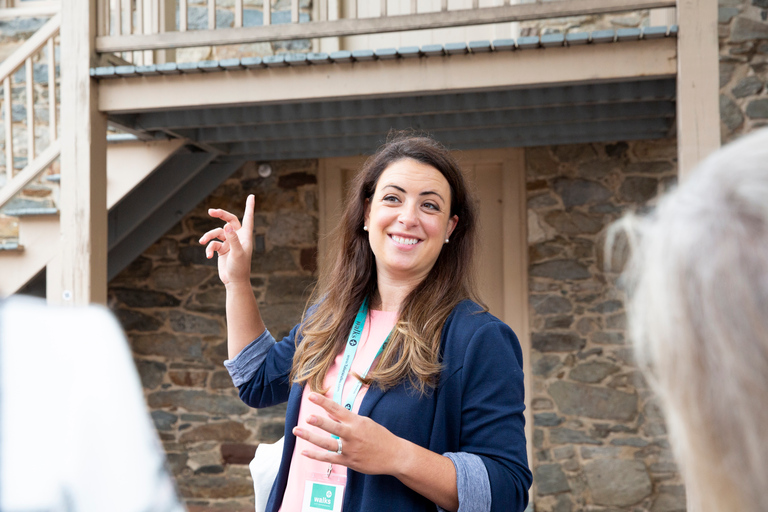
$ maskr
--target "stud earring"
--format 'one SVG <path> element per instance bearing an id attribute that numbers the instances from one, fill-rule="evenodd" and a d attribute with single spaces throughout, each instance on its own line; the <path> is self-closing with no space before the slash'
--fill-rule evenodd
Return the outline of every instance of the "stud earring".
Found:
<path id="1" fill-rule="evenodd" d="M 363 228 L 364 231 L 368 231 L 368 228 L 365 224 Z"/>
<path id="2" fill-rule="evenodd" d="M 446 245 L 448 242 L 449 244 L 449 240 L 447 237 L 445 240 Z"/>

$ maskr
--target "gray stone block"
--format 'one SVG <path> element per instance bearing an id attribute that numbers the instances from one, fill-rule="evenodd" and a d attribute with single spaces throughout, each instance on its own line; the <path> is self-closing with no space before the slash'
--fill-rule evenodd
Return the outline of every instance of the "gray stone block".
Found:
<path id="1" fill-rule="evenodd" d="M 627 393 L 617 390 L 577 383 L 558 381 L 549 385 L 549 392 L 561 412 L 568 414 L 596 419 L 609 419 L 621 421 L 629 421 L 636 417 L 638 410 L 638 396 L 634 393 Z"/>
<path id="2" fill-rule="evenodd" d="M 183 337 L 164 332 L 158 332 L 150 334 L 136 334 L 131 337 L 131 346 L 135 354 L 150 356 L 160 356 L 171 360 L 175 359 L 198 360 L 202 358 L 202 341 L 196 337 Z"/>
<path id="3" fill-rule="evenodd" d="M 747 116 L 753 119 L 768 119 L 768 99 L 758 99 L 752 101 L 747 105 L 746 112 Z"/>
<path id="4" fill-rule="evenodd" d="M 757 94 L 763 89 L 763 82 L 758 76 L 748 76 L 738 82 L 731 90 L 731 92 L 735 98 L 741 98 Z M 721 111 L 722 109 L 722 103 L 721 105 Z"/>
<path id="5" fill-rule="evenodd" d="M 764 39 L 768 39 L 768 24 L 738 15 L 734 20 L 731 26 L 730 43 L 734 43 L 745 42 Z"/>
<path id="6" fill-rule="evenodd" d="M 619 367 L 610 363 L 600 362 L 588 362 L 575 367 L 570 371 L 569 378 L 576 381 L 586 383 L 599 383 L 608 376 L 621 370 Z"/>
<path id="7" fill-rule="evenodd" d="M 136 366 L 144 389 L 155 389 L 162 383 L 163 377 L 167 369 L 166 365 L 156 361 L 136 360 Z"/>
<path id="8" fill-rule="evenodd" d="M 587 204 L 602 202 L 611 197 L 611 192 L 599 182 L 581 179 L 557 178 L 554 182 L 554 188 L 557 193 L 562 199 L 563 203 L 566 208 Z"/>
<path id="9" fill-rule="evenodd" d="M 532 348 L 541 352 L 574 352 L 583 349 L 586 344 L 584 339 L 573 333 L 568 332 L 564 333 L 548 332 L 544 333 L 532 333 Z"/>
<path id="10" fill-rule="evenodd" d="M 536 264 L 531 267 L 530 274 L 535 277 L 545 277 L 560 280 L 578 280 L 587 279 L 592 276 L 588 269 L 581 263 L 576 260 L 562 259 Z"/>
<path id="11" fill-rule="evenodd" d="M 550 440 L 552 444 L 589 444 L 598 445 L 602 444 L 601 441 L 595 439 L 589 436 L 585 433 L 581 431 L 567 428 L 555 428 L 550 431 Z"/>
<path id="12" fill-rule="evenodd" d="M 743 124 L 744 118 L 740 108 L 728 96 L 721 94 L 719 97 L 719 104 L 720 116 L 722 121 L 728 129 L 729 131 L 733 131 L 740 127 Z"/>
<path id="13" fill-rule="evenodd" d="M 548 355 L 534 355 L 532 363 L 533 373 L 535 375 L 547 377 L 552 371 L 561 367 L 561 360 L 559 356 L 546 354 Z"/>
<path id="14" fill-rule="evenodd" d="M 631 176 L 626 178 L 619 188 L 619 198 L 623 201 L 628 203 L 641 204 L 645 203 L 656 196 L 658 192 L 658 180 L 652 178 Z"/>
<path id="15" fill-rule="evenodd" d="M 176 307 L 180 305 L 180 301 L 176 298 L 166 293 L 151 290 L 122 288 L 112 288 L 111 291 L 118 301 L 130 307 L 146 308 L 157 307 Z"/>
<path id="16" fill-rule="evenodd" d="M 219 335 L 221 331 L 220 321 L 198 315 L 191 314 L 176 310 L 172 310 L 169 315 L 170 325 L 174 332 L 181 333 L 204 334 Z"/>
<path id="17" fill-rule="evenodd" d="M 570 490 L 570 487 L 563 471 L 559 464 L 547 464 L 538 466 L 535 470 L 534 479 L 539 495 L 544 495 L 555 494 Z"/>
<path id="18" fill-rule="evenodd" d="M 161 408 L 179 407 L 190 412 L 202 412 L 217 415 L 238 415 L 248 413 L 250 408 L 237 397 L 228 395 L 214 394 L 205 391 L 193 390 L 170 390 L 168 391 L 159 391 L 149 394 L 147 398 L 149 406 L 156 409 Z"/>
<path id="19" fill-rule="evenodd" d="M 536 313 L 540 315 L 545 315 L 567 313 L 572 311 L 573 307 L 570 301 L 566 298 L 560 295 L 553 294 L 551 295 L 533 295 L 530 299 L 530 303 Z"/>
<path id="20" fill-rule="evenodd" d="M 718 23 L 723 24 L 731 23 L 729 22 L 740 12 L 738 8 L 730 7 L 718 7 Z"/>
<path id="21" fill-rule="evenodd" d="M 156 428 L 161 431 L 166 431 L 171 430 L 172 426 L 178 421 L 178 416 L 161 410 L 157 410 L 150 413 Z"/>
<path id="22" fill-rule="evenodd" d="M 594 460 L 586 465 L 584 469 L 587 481 L 594 503 L 599 505 L 624 507 L 633 505 L 638 503 L 651 494 L 652 490 L 652 484 L 644 464 L 639 461 L 612 459 Z"/>

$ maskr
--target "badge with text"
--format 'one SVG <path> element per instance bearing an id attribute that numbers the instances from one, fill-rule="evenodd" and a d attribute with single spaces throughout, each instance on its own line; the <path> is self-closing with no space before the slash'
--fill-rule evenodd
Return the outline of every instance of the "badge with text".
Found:
<path id="1" fill-rule="evenodd" d="M 346 480 L 346 476 L 331 474 L 329 478 L 321 474 L 312 474 L 310 479 L 305 482 L 304 498 L 302 501 L 302 512 L 319 512 L 323 511 L 334 512 L 340 512 L 341 510 Z"/>

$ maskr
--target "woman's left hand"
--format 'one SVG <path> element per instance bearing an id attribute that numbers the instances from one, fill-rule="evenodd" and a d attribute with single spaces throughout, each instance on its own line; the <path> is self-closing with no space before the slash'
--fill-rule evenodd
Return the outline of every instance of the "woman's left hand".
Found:
<path id="1" fill-rule="evenodd" d="M 351 412 L 335 402 L 317 393 L 311 393 L 308 399 L 328 412 L 329 418 L 324 418 L 314 415 L 309 416 L 307 423 L 323 430 L 328 433 L 339 437 L 342 443 L 342 453 L 337 455 L 338 441 L 330 435 L 323 435 L 298 427 L 293 428 L 293 434 L 319 447 L 321 450 L 303 450 L 302 455 L 323 462 L 342 465 L 360 473 L 395 475 L 394 464 L 403 457 L 403 440 L 371 419 Z"/>

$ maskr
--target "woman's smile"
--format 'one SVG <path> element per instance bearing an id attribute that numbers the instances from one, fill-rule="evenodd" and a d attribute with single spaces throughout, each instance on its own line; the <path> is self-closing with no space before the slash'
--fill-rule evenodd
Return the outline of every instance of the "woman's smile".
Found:
<path id="1" fill-rule="evenodd" d="M 389 234 L 390 238 L 396 243 L 401 245 L 412 246 L 420 242 L 421 240 L 417 238 L 413 238 L 394 234 Z"/>

